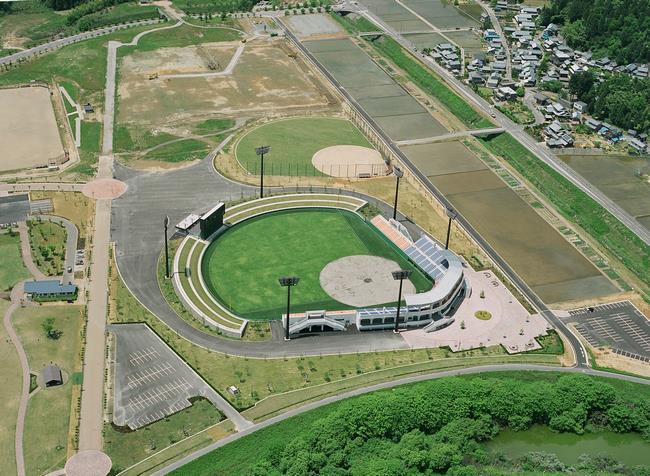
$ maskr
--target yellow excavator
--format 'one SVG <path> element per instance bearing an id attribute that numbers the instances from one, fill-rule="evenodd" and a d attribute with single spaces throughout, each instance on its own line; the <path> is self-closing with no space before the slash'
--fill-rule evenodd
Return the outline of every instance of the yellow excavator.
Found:
<path id="1" fill-rule="evenodd" d="M 149 74 L 148 79 L 151 80 L 158 79 L 159 75 L 158 72 L 154 72 L 156 73 Z"/>

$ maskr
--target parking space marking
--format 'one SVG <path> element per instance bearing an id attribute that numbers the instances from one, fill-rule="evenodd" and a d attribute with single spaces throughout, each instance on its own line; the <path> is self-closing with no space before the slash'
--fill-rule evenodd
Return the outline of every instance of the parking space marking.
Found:
<path id="1" fill-rule="evenodd" d="M 132 389 L 142 385 L 149 384 L 156 381 L 162 376 L 170 375 L 175 371 L 174 367 L 166 361 L 161 364 L 154 364 L 153 366 L 127 376 L 128 383 L 128 387 Z"/>
<path id="2" fill-rule="evenodd" d="M 138 366 L 159 357 L 158 351 L 153 347 L 149 347 L 141 351 L 137 351 L 129 354 L 129 361 L 132 366 Z"/>

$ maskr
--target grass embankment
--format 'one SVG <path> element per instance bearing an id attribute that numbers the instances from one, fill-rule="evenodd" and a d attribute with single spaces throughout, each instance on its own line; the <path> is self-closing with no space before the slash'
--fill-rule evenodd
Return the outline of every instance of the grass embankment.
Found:
<path id="1" fill-rule="evenodd" d="M 421 64 L 405 50 L 394 40 L 386 35 L 381 38 L 370 42 L 378 51 L 389 59 L 406 74 L 408 78 L 424 91 L 434 97 L 441 103 L 467 127 L 473 129 L 494 127 L 491 121 L 484 117 L 454 92 L 433 72 Z"/>
<path id="2" fill-rule="evenodd" d="M 73 400 L 74 388 L 79 386 L 79 382 L 73 382 L 72 375 L 76 372 L 80 372 L 82 367 L 80 358 L 82 346 L 83 307 L 54 305 L 22 308 L 15 313 L 13 322 L 27 354 L 30 369 L 37 374 L 42 368 L 52 363 L 60 367 L 68 377 L 62 387 L 42 388 L 30 398 L 25 421 L 24 454 L 27 474 L 43 474 L 62 467 L 67 459 L 70 440 L 70 431 L 77 423 L 71 421 L 71 409 L 77 405 Z M 62 332 L 59 338 L 54 340 L 45 336 L 41 326 L 47 318 L 54 318 L 54 328 Z M 46 431 L 43 422 L 47 422 Z"/>
<path id="3" fill-rule="evenodd" d="M 222 420 L 223 416 L 208 400 L 198 399 L 188 408 L 135 431 L 131 431 L 127 428 L 117 428 L 110 424 L 104 424 L 104 450 L 111 458 L 114 475 L 117 470 L 122 470 L 136 463 L 161 450 L 205 429 L 214 425 Z"/>
<path id="4" fill-rule="evenodd" d="M 559 173 L 532 154 L 509 134 L 501 134 L 487 139 L 482 139 L 482 143 L 494 153 L 502 157 L 548 199 L 563 216 L 583 229 L 606 250 L 619 260 L 641 281 L 650 288 L 650 247 L 641 240 L 615 217 Z"/>
<path id="5" fill-rule="evenodd" d="M 349 33 L 354 34 L 379 31 L 380 29 L 373 23 L 362 16 L 356 15 L 351 19 L 351 15 L 343 16 L 332 11 L 329 15 Z"/>
<path id="6" fill-rule="evenodd" d="M 29 277 L 29 273 L 24 265 L 21 254 L 20 239 L 18 232 L 14 230 L 10 232 L 0 232 L 0 291 L 8 291 L 18 282 Z"/>
<path id="7" fill-rule="evenodd" d="M 265 175 L 298 176 L 324 176 L 312 164 L 312 157 L 319 150 L 328 147 L 338 145 L 354 145 L 373 148 L 363 134 L 347 119 L 317 117 L 315 118 L 297 118 L 274 121 L 260 126 L 252 130 L 241 138 L 236 147 L 236 156 L 241 165 L 252 174 L 260 174 L 260 161 L 255 152 L 255 148 L 261 144 L 271 146 L 271 150 L 265 157 Z"/>
<path id="8" fill-rule="evenodd" d="M 277 283 L 278 276 L 300 276 L 300 283 L 292 291 L 292 312 L 301 312 L 311 309 L 350 309 L 351 307 L 335 300 L 320 286 L 320 274 L 324 267 L 335 260 L 348 256 L 363 255 L 379 256 L 396 262 L 401 268 L 413 270 L 411 281 L 419 293 L 431 289 L 432 282 L 413 265 L 371 226 L 351 212 L 335 210 L 310 210 L 306 209 L 274 213 L 250 219 L 228 230 L 206 252 L 203 263 L 203 272 L 207 286 L 221 301 L 238 315 L 251 319 L 266 319 L 280 318 L 285 309 L 287 292 Z M 294 230 L 301 230 L 297 236 Z"/>
<path id="9" fill-rule="evenodd" d="M 36 265 L 46 276 L 58 276 L 62 274 L 64 270 L 67 233 L 65 227 L 57 223 L 53 223 L 45 220 L 32 220 L 28 222 L 31 251 Z"/>
<path id="10" fill-rule="evenodd" d="M 245 475 L 259 462 L 273 460 L 283 454 L 288 444 L 302 437 L 314 438 L 323 433 L 323 426 L 317 422 L 343 408 L 347 409 L 347 415 L 354 419 L 355 408 L 359 408 L 361 413 L 376 414 L 378 419 L 391 409 L 373 406 L 380 401 L 393 399 L 396 391 L 390 389 L 321 407 L 283 421 L 255 432 L 199 458 L 171 473 L 176 476 L 185 475 L 195 476 L 212 474 Z M 472 375 L 448 378 L 438 381 L 424 382 L 407 385 L 396 390 L 406 397 L 413 396 L 408 410 L 411 414 L 411 421 L 418 421 L 416 415 L 424 411 L 426 398 L 419 400 L 416 396 L 421 392 L 427 394 L 429 389 L 434 396 L 439 392 L 453 392 L 455 384 L 465 385 L 472 381 L 479 381 L 478 388 L 483 387 L 489 394 L 485 380 L 493 380 L 494 388 L 515 383 L 507 381 L 514 379 L 517 385 L 539 385 L 542 393 L 551 385 L 576 387 L 567 383 L 567 379 L 585 382 L 585 389 L 592 382 L 610 384 L 617 398 L 634 401 L 638 400 L 638 393 L 647 391 L 644 386 L 607 378 L 589 378 L 549 372 L 508 371 L 483 375 Z M 458 406 L 448 402 L 433 403 L 433 408 L 439 408 L 440 419 L 450 411 L 459 419 L 466 415 L 471 420 L 478 420 L 478 414 L 489 414 L 492 409 L 485 411 L 480 402 L 469 398 L 465 402 L 460 395 L 463 411 L 458 412 Z M 384 429 L 397 428 L 407 423 L 408 417 L 404 421 L 387 419 L 365 428 L 359 428 L 359 433 L 380 432 Z M 456 442 L 456 438 L 461 438 L 462 428 L 449 428 L 445 442 Z M 428 419 L 420 424 L 423 431 L 440 423 Z M 555 396 L 562 399 L 562 391 L 559 387 Z M 313 452 L 322 452 L 328 449 L 320 446 Z M 362 445 L 365 438 L 360 438 L 356 444 Z M 385 474 L 403 474 L 400 470 Z M 297 452 L 295 457 L 298 462 L 301 453 Z M 375 398 L 372 406 L 366 403 Z M 511 474 L 508 470 L 497 474 Z M 491 464 L 485 458 L 482 464 Z M 485 396 L 484 401 L 494 397 Z M 325 433 L 335 438 L 334 433 Z M 510 404 L 501 402 L 504 407 Z M 402 456 L 401 461 L 409 459 Z M 371 474 L 361 472 L 353 474 Z M 507 418 L 507 413 L 500 417 Z M 479 474 L 493 474 L 489 472 Z M 557 382 L 562 378 L 562 383 Z"/>

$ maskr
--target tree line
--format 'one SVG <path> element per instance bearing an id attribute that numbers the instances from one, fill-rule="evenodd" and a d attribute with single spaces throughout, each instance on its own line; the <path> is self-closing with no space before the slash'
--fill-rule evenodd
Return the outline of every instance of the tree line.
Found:
<path id="1" fill-rule="evenodd" d="M 552 23 L 564 25 L 563 34 L 570 47 L 585 51 L 589 50 L 600 56 L 608 56 L 614 59 L 620 64 L 650 61 L 650 1 L 646 0 L 551 0 L 550 4 L 544 7 L 540 16 L 542 25 Z"/>
<path id="2" fill-rule="evenodd" d="M 577 72 L 570 80 L 569 85 L 570 92 L 588 105 L 588 111 L 597 118 L 609 122 L 626 129 L 634 129 L 638 131 L 645 131 L 650 130 L 650 78 L 639 79 L 626 74 L 615 74 L 607 75 L 600 82 L 595 73 L 591 71 Z"/>
<path id="3" fill-rule="evenodd" d="M 606 429 L 620 433 L 639 432 L 650 442 L 650 393 L 623 394 L 604 381 L 581 375 L 565 375 L 554 381 L 526 381 L 513 378 L 448 378 L 370 394 L 343 403 L 283 447 L 270 444 L 263 458 L 249 470 L 249 476 L 276 475 L 301 476 L 317 475 L 338 476 L 407 476 L 419 474 L 449 474 L 453 475 L 510 474 L 514 471 L 558 472 L 650 475 L 650 466 L 627 467 L 603 455 L 583 456 L 577 465 L 568 467 L 559 461 L 555 455 L 532 453 L 516 461 L 499 458 L 488 452 L 482 443 L 492 439 L 505 427 L 519 432 L 537 424 L 547 425 L 555 431 L 581 434 L 592 429 Z"/>

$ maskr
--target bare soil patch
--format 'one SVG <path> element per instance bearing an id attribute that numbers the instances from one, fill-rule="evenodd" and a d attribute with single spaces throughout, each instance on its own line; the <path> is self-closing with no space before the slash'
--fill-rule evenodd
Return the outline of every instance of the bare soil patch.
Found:
<path id="1" fill-rule="evenodd" d="M 395 301 L 398 293 L 399 283 L 392 278 L 391 272 L 400 269 L 399 263 L 380 257 L 368 255 L 356 255 L 341 258 L 331 262 L 324 267 L 320 274 L 320 284 L 322 289 L 334 299 L 348 305 L 358 307 L 365 307 Z M 408 279 L 403 282 L 403 294 L 415 294 L 416 288 Z"/>
<path id="2" fill-rule="evenodd" d="M 338 145 L 324 148 L 315 153 L 312 159 L 312 163 L 315 168 L 324 174 L 335 177 L 357 177 L 363 174 L 370 174 L 371 176 L 384 175 L 388 172 L 386 165 L 380 153 L 373 149 L 361 146 L 351 145 Z"/>
<path id="3" fill-rule="evenodd" d="M 63 149 L 48 89 L 41 87 L 32 87 L 28 88 L 0 89 L 0 143 L 3 147 L 0 157 L 0 171 L 8 171 L 47 165 L 52 161 L 60 159 L 63 154 Z"/>

